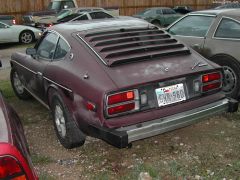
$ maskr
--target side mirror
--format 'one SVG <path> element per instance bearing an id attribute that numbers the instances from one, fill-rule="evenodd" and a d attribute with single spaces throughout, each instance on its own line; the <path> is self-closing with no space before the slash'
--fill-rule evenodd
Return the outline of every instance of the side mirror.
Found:
<path id="1" fill-rule="evenodd" d="M 26 50 L 26 54 L 29 55 L 33 56 L 37 54 L 37 52 L 35 48 L 27 48 Z"/>

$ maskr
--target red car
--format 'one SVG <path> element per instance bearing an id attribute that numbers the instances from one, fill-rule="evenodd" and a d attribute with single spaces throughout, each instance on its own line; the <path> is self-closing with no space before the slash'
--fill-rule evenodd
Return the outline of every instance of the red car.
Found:
<path id="1" fill-rule="evenodd" d="M 23 128 L 20 120 L 18 116 L 14 110 L 6 103 L 0 91 L 0 179 L 6 179 L 23 180 L 27 179 L 32 180 L 38 179 L 31 161 L 27 144 L 24 134 Z M 0 68 L 1 66 L 1 60 L 0 62 Z"/>
<path id="2" fill-rule="evenodd" d="M 112 19 L 76 22 L 57 25 L 46 31 L 34 48 L 27 49 L 26 54 L 13 53 L 11 63 L 11 80 L 14 91 L 19 98 L 26 99 L 32 96 L 52 111 L 56 133 L 63 146 L 67 148 L 72 148 L 83 144 L 87 135 L 94 136 L 120 148 L 126 147 L 134 141 L 152 136 L 188 125 L 210 115 L 223 112 L 233 112 L 237 110 L 238 104 L 235 100 L 227 98 L 221 91 L 222 85 L 222 68 L 214 63 L 207 60 L 194 51 L 172 37 L 164 31 L 142 20 L 133 18 L 124 18 L 122 19 Z"/>

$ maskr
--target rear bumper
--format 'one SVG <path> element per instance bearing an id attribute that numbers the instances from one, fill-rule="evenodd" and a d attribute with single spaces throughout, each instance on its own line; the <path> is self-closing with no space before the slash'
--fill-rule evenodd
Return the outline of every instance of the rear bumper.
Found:
<path id="1" fill-rule="evenodd" d="M 187 111 L 183 112 L 170 116 L 165 117 L 142 123 L 116 129 L 110 129 L 102 127 L 90 127 L 92 133 L 97 137 L 102 139 L 115 146 L 119 148 L 123 148 L 127 146 L 132 142 L 138 140 L 153 136 L 176 129 L 187 126 L 194 123 L 201 121 L 203 118 L 208 117 L 212 115 L 221 113 L 226 112 L 233 112 L 237 111 L 238 107 L 238 102 L 233 99 L 224 98 L 224 99 L 218 101 L 207 105 L 203 106 Z"/>

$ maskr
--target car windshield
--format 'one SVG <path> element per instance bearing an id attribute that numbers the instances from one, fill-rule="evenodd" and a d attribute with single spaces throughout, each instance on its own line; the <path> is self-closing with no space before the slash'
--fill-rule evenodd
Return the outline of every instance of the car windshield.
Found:
<path id="1" fill-rule="evenodd" d="M 145 10 L 138 13 L 136 14 L 139 15 L 147 15 L 151 13 L 151 9 L 145 9 Z"/>
<path id="2" fill-rule="evenodd" d="M 63 9 L 65 10 L 61 10 L 56 16 L 58 20 L 59 19 L 63 18 L 67 16 L 72 12 L 69 10 Z"/>

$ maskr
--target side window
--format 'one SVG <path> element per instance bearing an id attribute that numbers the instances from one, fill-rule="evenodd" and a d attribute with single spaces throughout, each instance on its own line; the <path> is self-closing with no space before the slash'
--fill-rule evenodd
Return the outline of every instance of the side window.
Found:
<path id="1" fill-rule="evenodd" d="M 200 37 L 204 37 L 206 34 L 214 18 L 215 17 L 207 16 L 186 16 L 186 17 L 175 24 L 169 29 L 169 33 L 173 35 L 189 36 Z"/>
<path id="2" fill-rule="evenodd" d="M 81 9 L 80 11 L 79 9 L 77 13 L 87 12 L 91 12 L 91 9 Z"/>
<path id="3" fill-rule="evenodd" d="M 83 20 L 88 20 L 88 19 L 87 15 L 83 15 L 75 19 L 74 20 L 74 21 Z"/>
<path id="4" fill-rule="evenodd" d="M 70 49 L 69 45 L 61 38 L 60 38 L 56 48 L 55 54 L 53 59 L 59 59 L 64 58 Z"/>
<path id="5" fill-rule="evenodd" d="M 163 14 L 167 15 L 168 14 L 176 14 L 176 12 L 174 10 L 170 9 L 163 9 L 162 12 L 163 10 Z"/>
<path id="6" fill-rule="evenodd" d="M 57 35 L 54 33 L 48 33 L 40 43 L 37 49 L 37 55 L 39 55 L 39 57 L 43 57 L 42 58 L 51 60 L 53 58 L 55 50 L 56 44 L 58 39 L 58 35 Z"/>
<path id="7" fill-rule="evenodd" d="M 112 18 L 112 16 L 106 13 L 102 12 L 94 12 L 90 13 L 91 18 L 94 19 L 101 19 L 108 18 Z"/>
<path id="8" fill-rule="evenodd" d="M 215 34 L 215 37 L 224 38 L 240 39 L 240 23 L 237 22 L 233 20 L 225 18 L 223 18 L 220 23 Z"/>

